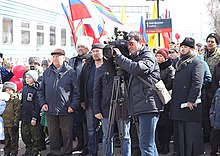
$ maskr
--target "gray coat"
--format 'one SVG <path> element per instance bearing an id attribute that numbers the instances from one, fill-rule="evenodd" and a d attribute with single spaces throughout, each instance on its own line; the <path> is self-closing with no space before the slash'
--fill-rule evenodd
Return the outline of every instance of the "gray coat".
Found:
<path id="1" fill-rule="evenodd" d="M 152 84 L 160 80 L 160 72 L 158 64 L 154 55 L 151 51 L 147 51 L 149 50 L 143 45 L 141 49 L 136 53 L 139 54 L 130 59 L 122 55 L 120 55 L 116 56 L 115 60 L 118 65 L 123 69 L 129 73 L 130 73 L 130 76 L 128 84 L 128 90 L 129 104 L 128 111 L 129 115 L 136 115 L 144 113 L 150 113 L 163 111 L 163 105 L 160 100 L 155 91 L 151 88 L 143 83 L 137 76 L 144 78 L 144 79 Z"/>
<path id="2" fill-rule="evenodd" d="M 186 61 L 179 66 L 176 70 L 173 87 L 172 92 L 172 98 L 170 112 L 170 118 L 174 120 L 188 121 L 192 122 L 196 122 L 201 121 L 202 117 L 202 105 L 198 104 L 196 108 L 194 110 L 190 110 L 188 107 L 184 108 L 180 108 L 181 104 L 183 103 L 190 102 L 195 103 L 196 99 L 200 99 L 201 94 L 201 90 L 203 82 L 204 74 L 204 66 L 202 62 L 202 61 L 195 57 L 192 58 L 187 61 Z"/>

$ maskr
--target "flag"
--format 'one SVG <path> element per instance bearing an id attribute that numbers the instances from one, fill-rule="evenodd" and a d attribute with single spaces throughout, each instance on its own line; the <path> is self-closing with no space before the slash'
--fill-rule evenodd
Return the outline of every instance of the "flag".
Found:
<path id="1" fill-rule="evenodd" d="M 164 33 L 162 33 L 163 40 L 164 46 L 164 47 L 169 49 L 170 39 L 171 34 L 166 32 Z M 165 13 L 165 18 L 170 18 L 168 16 L 168 12 L 166 8 Z"/>
<path id="2" fill-rule="evenodd" d="M 87 7 L 79 0 L 69 0 L 70 9 L 72 18 L 73 21 L 86 18 L 91 18 L 90 12 L 89 12 Z"/>
<path id="3" fill-rule="evenodd" d="M 140 30 L 139 31 L 141 35 L 142 33 L 142 43 L 146 43 L 144 44 L 148 43 L 148 35 L 146 33 L 144 20 L 143 22 L 143 16 L 141 16 L 140 26 Z"/>
<path id="4" fill-rule="evenodd" d="M 74 32 L 75 30 L 74 31 L 75 27 L 74 29 L 74 24 L 72 20 L 70 15 L 69 15 L 67 10 L 63 3 L 61 3 L 61 5 L 67 18 L 71 31 L 74 43 L 76 44 L 76 37 Z"/>
<path id="5" fill-rule="evenodd" d="M 83 4 L 85 5 L 89 12 L 91 16 L 91 18 L 82 19 L 84 25 L 85 24 L 89 24 L 90 26 L 93 30 L 95 37 L 95 38 L 99 38 L 101 35 L 104 29 L 104 21 L 99 11 L 98 10 L 93 4 L 90 0 L 82 0 Z"/>
<path id="6" fill-rule="evenodd" d="M 94 32 L 93 29 L 90 24 L 84 24 L 84 27 L 85 35 L 88 36 L 92 37 L 94 40 L 93 39 L 93 44 L 98 43 L 99 43 L 99 39 L 97 38 L 96 37 Z"/>
<path id="7" fill-rule="evenodd" d="M 163 39 L 164 47 L 169 49 L 170 39 L 170 38 L 167 32 L 163 33 L 162 34 Z"/>
<path id="8" fill-rule="evenodd" d="M 108 18 L 117 23 L 122 24 L 116 17 L 110 9 L 110 8 L 104 5 L 100 2 L 97 0 L 92 0 L 92 2 L 99 11 L 100 13 L 104 15 Z"/>
<path id="9" fill-rule="evenodd" d="M 125 15 L 125 9 L 123 5 L 121 11 L 121 15 L 120 19 L 121 23 L 126 24 L 127 24 L 127 17 Z"/>
<path id="10" fill-rule="evenodd" d="M 154 33 L 150 34 L 148 36 L 148 45 L 151 49 L 159 47 L 158 46 L 158 34 Z M 152 19 L 157 19 L 157 11 L 156 2 L 154 2 L 154 4 L 152 14 Z"/>
<path id="11" fill-rule="evenodd" d="M 79 38 L 79 37 L 84 35 L 84 26 L 82 21 L 81 19 L 76 28 L 76 29 L 75 33 L 77 38 Z"/>

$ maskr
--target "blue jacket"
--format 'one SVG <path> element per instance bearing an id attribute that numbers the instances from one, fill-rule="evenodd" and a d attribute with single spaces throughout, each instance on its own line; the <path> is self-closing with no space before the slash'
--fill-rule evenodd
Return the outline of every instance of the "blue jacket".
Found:
<path id="1" fill-rule="evenodd" d="M 213 98 L 210 110 L 210 116 L 211 126 L 215 129 L 220 129 L 220 87 L 216 92 Z"/>
<path id="2" fill-rule="evenodd" d="M 21 107 L 21 121 L 25 121 L 30 123 L 32 119 L 39 121 L 40 117 L 40 114 L 41 108 L 39 104 L 38 95 L 37 93 L 39 89 L 39 83 L 35 83 L 33 86 L 25 85 L 23 88 L 22 92 Z"/>
<path id="3" fill-rule="evenodd" d="M 68 113 L 68 109 L 69 105 L 72 109 L 77 109 L 79 102 L 80 97 L 79 86 L 77 78 L 76 73 L 68 64 L 64 62 L 64 63 L 60 70 L 56 70 L 53 64 L 49 66 L 49 67 L 43 74 L 41 85 L 39 92 L 39 102 L 41 107 L 45 104 L 49 105 L 48 106 L 48 112 L 45 112 L 49 115 L 67 115 Z"/>
<path id="4" fill-rule="evenodd" d="M 115 62 L 124 70 L 130 74 L 128 85 L 128 95 L 129 99 L 128 114 L 131 115 L 135 115 L 145 113 L 154 113 L 158 112 L 163 111 L 163 105 L 160 100 L 156 92 L 150 87 L 144 84 L 137 76 L 139 76 L 143 78 L 150 83 L 153 84 L 159 81 L 160 79 L 160 71 L 159 66 L 153 53 L 150 51 L 143 45 L 139 51 L 138 50 L 137 55 L 130 59 L 122 55 L 119 55 L 115 57 Z"/>
<path id="5" fill-rule="evenodd" d="M 4 84 L 4 82 L 8 81 L 12 78 L 14 74 L 10 71 L 8 71 L 5 67 L 1 66 L 0 67 L 0 73 L 1 71 L 0 80 L 0 84 Z"/>

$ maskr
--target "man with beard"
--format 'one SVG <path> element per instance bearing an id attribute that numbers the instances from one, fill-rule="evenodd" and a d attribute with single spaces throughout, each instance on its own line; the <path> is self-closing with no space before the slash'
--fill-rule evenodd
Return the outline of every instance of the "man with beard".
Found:
<path id="1" fill-rule="evenodd" d="M 79 83 L 80 85 L 80 80 L 81 72 L 84 64 L 85 64 L 87 57 L 88 59 L 91 55 L 90 50 L 91 52 L 91 47 L 94 39 L 88 36 L 82 36 L 80 37 L 79 37 L 76 43 L 76 49 L 78 54 L 76 57 L 72 57 L 69 61 L 69 65 L 76 71 L 77 77 Z M 86 154 L 88 153 L 87 144 L 87 130 L 86 126 L 85 111 L 81 108 L 83 107 L 79 107 L 77 111 L 77 112 L 72 113 L 74 114 L 73 125 L 73 133 L 75 133 L 78 140 L 78 144 L 77 145 L 73 150 L 74 151 L 81 151 L 82 149 L 82 154 Z"/>
<path id="2" fill-rule="evenodd" d="M 172 98 L 170 110 L 170 117 L 173 121 L 174 151 L 173 156 L 180 156 L 199 155 L 204 153 L 204 146 L 202 134 L 202 113 L 201 94 L 201 90 L 203 82 L 204 74 L 204 66 L 202 62 L 197 58 L 194 50 L 195 46 L 195 42 L 193 38 L 187 37 L 180 45 L 180 59 L 176 65 L 176 72 L 173 85 L 172 92 Z"/>

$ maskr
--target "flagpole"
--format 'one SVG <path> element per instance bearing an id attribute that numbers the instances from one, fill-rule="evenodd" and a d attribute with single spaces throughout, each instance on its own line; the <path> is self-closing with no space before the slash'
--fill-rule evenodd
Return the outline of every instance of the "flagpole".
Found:
<path id="1" fill-rule="evenodd" d="M 159 1 L 161 0 L 157 0 L 157 19 L 159 19 Z M 160 33 L 158 33 L 158 46 L 160 46 Z"/>

